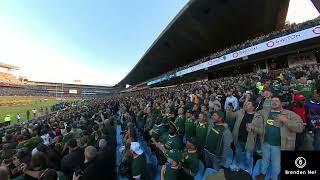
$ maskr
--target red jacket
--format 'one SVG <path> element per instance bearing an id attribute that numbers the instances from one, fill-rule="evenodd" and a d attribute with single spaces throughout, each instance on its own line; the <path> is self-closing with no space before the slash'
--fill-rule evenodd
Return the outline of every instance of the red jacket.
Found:
<path id="1" fill-rule="evenodd" d="M 293 109 L 294 112 L 300 116 L 303 121 L 304 124 L 306 124 L 307 120 L 307 116 L 306 111 L 304 105 L 303 107 L 299 107 L 295 106 Z"/>
<path id="2" fill-rule="evenodd" d="M 294 100 L 295 104 L 300 101 L 300 103 L 304 104 L 300 107 L 296 105 L 294 106 L 293 111 L 300 116 L 303 121 L 304 124 L 306 124 L 307 120 L 307 115 L 305 107 L 305 97 L 303 95 L 299 94 L 295 94 L 294 96 Z"/>

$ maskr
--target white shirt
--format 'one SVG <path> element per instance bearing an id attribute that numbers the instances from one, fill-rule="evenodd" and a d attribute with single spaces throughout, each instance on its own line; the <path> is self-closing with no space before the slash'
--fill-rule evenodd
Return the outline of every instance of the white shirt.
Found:
<path id="1" fill-rule="evenodd" d="M 41 136 L 42 140 L 43 140 L 43 144 L 48 145 L 50 144 L 50 138 L 49 134 L 45 134 Z"/>
<path id="2" fill-rule="evenodd" d="M 233 96 L 229 96 L 231 97 L 227 97 L 225 102 L 224 109 L 227 110 L 228 104 L 231 103 L 232 103 L 232 104 L 234 108 L 233 110 L 235 111 L 239 109 L 239 103 L 237 98 Z"/>

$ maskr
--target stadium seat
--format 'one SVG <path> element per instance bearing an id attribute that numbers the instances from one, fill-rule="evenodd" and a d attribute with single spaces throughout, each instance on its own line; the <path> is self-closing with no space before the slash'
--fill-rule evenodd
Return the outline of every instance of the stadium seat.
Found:
<path id="1" fill-rule="evenodd" d="M 202 180 L 206 180 L 207 176 L 209 176 L 217 172 L 215 169 L 210 168 L 206 168 L 202 178 Z"/>
<path id="2" fill-rule="evenodd" d="M 203 175 L 204 170 L 204 166 L 201 160 L 199 160 L 199 167 L 197 175 L 194 177 L 194 180 L 201 180 Z"/>

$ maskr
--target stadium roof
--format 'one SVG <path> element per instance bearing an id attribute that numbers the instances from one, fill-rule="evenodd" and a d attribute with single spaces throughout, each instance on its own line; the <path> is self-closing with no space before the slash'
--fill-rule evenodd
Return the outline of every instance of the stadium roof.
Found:
<path id="1" fill-rule="evenodd" d="M 320 0 L 311 0 L 314 5 L 318 11 L 319 13 L 320 11 Z"/>
<path id="2" fill-rule="evenodd" d="M 284 26 L 289 3 L 289 0 L 261 0 L 257 1 L 249 0 L 239 0 L 235 1 L 227 0 L 190 0 L 180 12 L 176 16 L 163 31 L 135 66 L 123 80 L 117 83 L 122 86 L 126 84 L 134 85 L 160 75 L 176 68 L 187 64 L 191 62 L 238 43 L 240 43 L 261 34 L 267 34 Z"/>
<path id="3" fill-rule="evenodd" d="M 0 66 L 1 68 L 5 68 L 11 70 L 19 70 L 19 67 L 17 66 L 7 64 L 3 63 L 0 62 Z"/>

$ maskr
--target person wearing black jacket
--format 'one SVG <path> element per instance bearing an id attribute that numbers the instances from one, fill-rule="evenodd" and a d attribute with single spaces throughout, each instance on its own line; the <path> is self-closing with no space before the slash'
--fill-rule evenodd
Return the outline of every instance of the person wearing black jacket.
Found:
<path id="1" fill-rule="evenodd" d="M 113 139 L 101 139 L 99 142 L 99 150 L 97 154 L 97 157 L 96 166 L 101 168 L 101 172 L 99 172 L 101 177 L 105 177 L 105 179 L 115 179 L 116 177 L 115 172 L 115 168 L 116 160 L 114 154 L 115 154 L 116 146 L 112 140 Z"/>
<path id="2" fill-rule="evenodd" d="M 92 146 L 88 146 L 87 148 L 86 146 L 84 153 L 85 159 L 84 164 L 81 168 L 81 170 L 77 170 L 73 175 L 73 180 L 100 180 L 111 179 L 115 179 L 115 176 L 113 170 L 115 169 L 109 169 L 113 166 L 108 166 L 113 162 L 105 161 L 109 159 L 110 155 L 112 156 L 113 154 L 108 155 L 106 154 L 108 151 L 104 152 L 100 151 L 100 153 L 98 153 L 96 148 Z"/>
<path id="3" fill-rule="evenodd" d="M 272 94 L 271 90 L 267 89 L 265 89 L 263 93 L 263 96 L 257 99 L 257 106 L 255 110 L 256 111 L 263 110 L 261 109 L 267 110 L 271 108 L 271 102 Z"/>
<path id="4" fill-rule="evenodd" d="M 63 157 L 62 161 L 61 162 L 61 170 L 65 175 L 67 177 L 71 178 L 74 171 L 83 164 L 84 160 L 84 156 L 83 149 L 79 147 L 78 148 L 77 142 L 75 139 L 71 139 L 67 144 L 69 150 L 69 154 Z"/>

